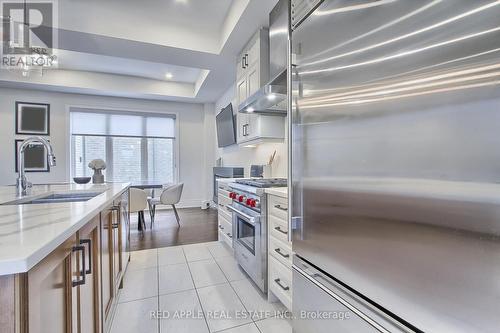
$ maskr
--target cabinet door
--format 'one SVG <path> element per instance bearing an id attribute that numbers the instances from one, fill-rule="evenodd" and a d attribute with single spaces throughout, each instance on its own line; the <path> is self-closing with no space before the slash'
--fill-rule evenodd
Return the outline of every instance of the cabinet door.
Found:
<path id="1" fill-rule="evenodd" d="M 248 114 L 238 113 L 237 114 L 237 125 L 238 129 L 237 136 L 237 142 L 239 143 L 247 140 L 248 119 Z"/>
<path id="2" fill-rule="evenodd" d="M 79 231 L 78 235 L 80 245 L 85 246 L 86 260 L 85 266 L 86 278 L 85 284 L 79 286 L 79 332 L 84 333 L 98 333 L 100 326 L 99 280 L 99 272 L 100 262 L 99 258 L 100 248 L 99 240 L 100 228 L 100 220 L 99 216 L 90 222 L 83 228 Z"/>
<path id="3" fill-rule="evenodd" d="M 255 114 L 249 114 L 247 119 L 246 140 L 252 140 L 257 138 L 261 136 L 260 125 L 260 119 L 261 115 Z"/>
<path id="4" fill-rule="evenodd" d="M 127 266 L 129 260 L 130 248 L 130 225 L 129 202 L 129 193 L 127 190 L 121 197 L 120 208 L 121 206 L 121 228 L 122 232 L 121 237 L 121 255 L 120 259 L 121 267 L 121 271 L 124 272 Z"/>
<path id="5" fill-rule="evenodd" d="M 245 101 L 248 96 L 248 91 L 247 78 L 248 77 L 244 76 L 237 83 L 237 100 L 235 108 L 238 109 L 241 103 Z"/>
<path id="6" fill-rule="evenodd" d="M 245 63 L 245 52 L 244 52 L 238 56 L 236 64 L 237 74 L 237 78 L 238 78 L 242 77 L 245 73 L 246 66 Z"/>
<path id="7" fill-rule="evenodd" d="M 249 45 L 246 51 L 246 62 L 247 68 L 249 68 L 253 65 L 259 60 L 260 46 L 260 36 L 259 36 Z"/>
<path id="8" fill-rule="evenodd" d="M 55 250 L 23 276 L 23 285 L 26 286 L 28 302 L 27 323 L 29 333 L 63 333 L 76 332 L 77 328 L 77 319 L 76 317 L 77 305 L 76 287 L 73 287 L 72 282 L 82 279 L 77 259 L 81 251 L 73 251 L 76 244 L 76 237 L 73 236 Z"/>
<path id="9" fill-rule="evenodd" d="M 260 71 L 259 64 L 258 62 L 253 65 L 253 66 L 249 68 L 247 75 L 247 96 L 250 96 L 260 89 L 261 85 L 260 78 Z"/>
<path id="10" fill-rule="evenodd" d="M 247 115 L 238 112 L 237 115 L 237 142 L 241 142 L 246 140 Z M 236 107 L 236 113 L 239 107 L 239 106 L 247 97 L 247 78 L 245 75 L 241 80 L 237 82 L 236 101 Z"/>
<path id="11" fill-rule="evenodd" d="M 116 292 L 120 283 L 122 269 L 121 264 L 121 240 L 122 228 L 120 220 L 121 220 L 121 210 L 120 205 L 114 205 L 112 209 L 112 228 L 113 262 L 113 275 L 115 291 Z"/>
<path id="12" fill-rule="evenodd" d="M 110 311 L 112 307 L 114 294 L 113 264 L 113 251 L 112 228 L 112 214 L 111 209 L 106 209 L 101 214 L 101 277 L 102 299 L 101 301 L 102 305 L 102 319 L 105 328 L 110 322 Z"/>

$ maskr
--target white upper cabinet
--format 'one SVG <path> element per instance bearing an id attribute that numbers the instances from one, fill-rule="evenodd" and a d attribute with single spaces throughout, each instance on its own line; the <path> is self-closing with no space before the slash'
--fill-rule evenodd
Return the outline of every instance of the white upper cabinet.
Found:
<path id="1" fill-rule="evenodd" d="M 256 92 L 263 86 L 268 83 L 269 77 L 269 31 L 265 28 L 261 28 L 257 32 L 250 40 L 239 55 L 237 61 L 236 109 L 249 97 Z M 240 144 L 250 144 L 273 140 L 283 140 L 285 133 L 285 125 L 283 117 L 279 117 L 254 114 L 237 113 L 237 142 Z"/>

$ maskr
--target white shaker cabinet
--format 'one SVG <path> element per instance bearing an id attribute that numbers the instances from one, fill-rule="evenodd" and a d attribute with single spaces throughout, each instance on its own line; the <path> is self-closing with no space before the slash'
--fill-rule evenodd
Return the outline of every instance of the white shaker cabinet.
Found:
<path id="1" fill-rule="evenodd" d="M 268 83 L 269 77 L 269 30 L 261 27 L 257 32 L 250 40 L 238 57 L 237 66 L 236 97 L 236 110 L 249 97 L 259 90 L 263 86 Z M 284 139 L 285 133 L 285 125 L 284 118 L 280 117 L 237 112 L 237 143 L 246 145 L 260 143 L 266 141 L 280 141 Z"/>

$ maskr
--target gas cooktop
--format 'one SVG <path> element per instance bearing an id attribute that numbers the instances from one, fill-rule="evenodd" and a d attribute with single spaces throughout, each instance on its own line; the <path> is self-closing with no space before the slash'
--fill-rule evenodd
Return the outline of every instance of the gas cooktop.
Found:
<path id="1" fill-rule="evenodd" d="M 287 179 L 285 178 L 275 178 L 263 179 L 257 178 L 255 179 L 235 179 L 236 183 L 259 188 L 281 187 L 286 187 L 287 185 Z"/>

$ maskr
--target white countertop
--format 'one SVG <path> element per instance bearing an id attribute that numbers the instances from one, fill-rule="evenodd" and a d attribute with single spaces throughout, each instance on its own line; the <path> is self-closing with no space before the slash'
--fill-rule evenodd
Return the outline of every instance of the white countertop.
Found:
<path id="1" fill-rule="evenodd" d="M 288 196 L 288 188 L 286 187 L 276 187 L 274 188 L 267 188 L 265 189 L 265 193 L 285 198 L 289 197 Z"/>
<path id="2" fill-rule="evenodd" d="M 84 202 L 75 202 L 40 204 L 8 205 L 0 205 L 0 275 L 14 274 L 28 271 L 94 217 L 128 188 L 129 183 L 108 183 L 100 185 L 89 184 L 85 185 L 69 184 L 35 185 L 29 197 L 39 197 L 46 194 L 76 191 L 95 192 L 104 192 L 89 200 Z M 0 204 L 16 200 L 16 188 L 12 186 L 0 186 Z"/>

